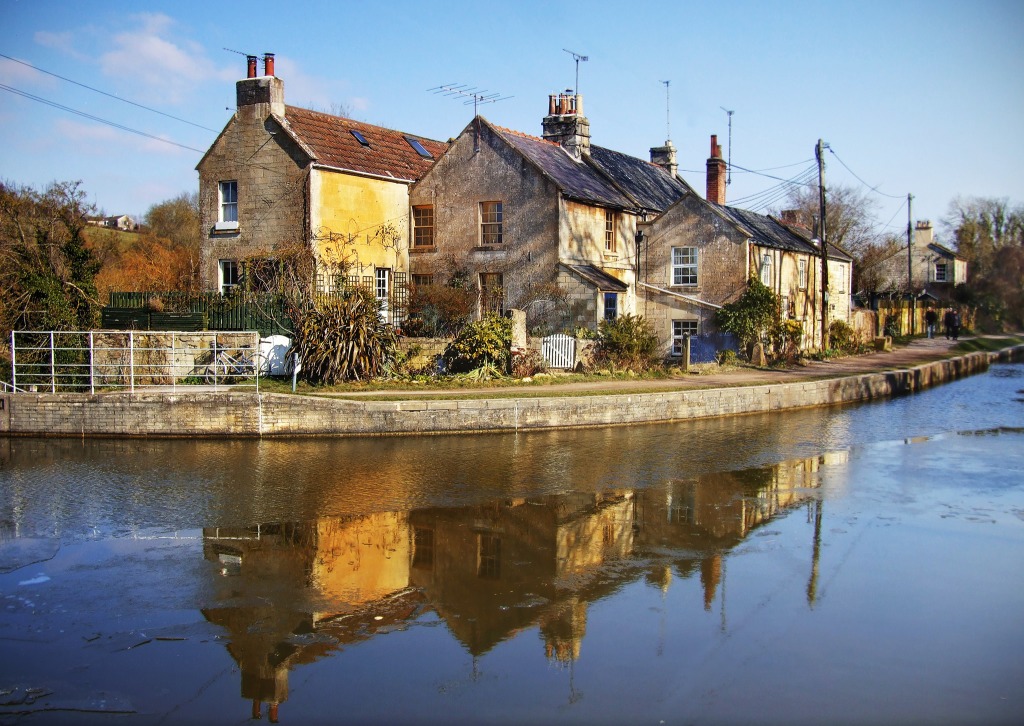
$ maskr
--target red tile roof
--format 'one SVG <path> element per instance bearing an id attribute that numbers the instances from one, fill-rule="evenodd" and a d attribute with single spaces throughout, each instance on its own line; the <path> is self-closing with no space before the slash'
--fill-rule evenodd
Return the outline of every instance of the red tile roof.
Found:
<path id="1" fill-rule="evenodd" d="M 319 112 L 286 105 L 286 121 L 298 138 L 314 152 L 318 164 L 360 173 L 411 181 L 418 180 L 447 148 L 447 143 Z M 434 158 L 428 160 L 418 153 L 406 139 L 418 141 Z M 358 131 L 370 145 L 365 147 L 353 136 L 352 131 Z"/>

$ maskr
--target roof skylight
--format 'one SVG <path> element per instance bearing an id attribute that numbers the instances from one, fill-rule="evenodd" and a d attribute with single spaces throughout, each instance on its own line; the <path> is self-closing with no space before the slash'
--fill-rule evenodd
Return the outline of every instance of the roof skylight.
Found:
<path id="1" fill-rule="evenodd" d="M 361 145 L 365 147 L 371 146 L 364 136 L 359 131 L 355 130 L 350 130 L 350 132 L 353 136 Z"/>
<path id="2" fill-rule="evenodd" d="M 405 136 L 405 139 L 410 145 L 422 158 L 433 159 L 432 155 L 418 140 Z"/>

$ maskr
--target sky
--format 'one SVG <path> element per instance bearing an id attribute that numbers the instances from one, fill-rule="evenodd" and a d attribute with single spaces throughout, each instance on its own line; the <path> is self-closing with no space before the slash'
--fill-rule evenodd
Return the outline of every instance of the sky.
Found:
<path id="1" fill-rule="evenodd" d="M 539 136 L 549 94 L 575 89 L 582 94 L 594 144 L 649 160 L 649 150 L 670 139 L 677 149 L 681 176 L 702 194 L 712 133 L 732 165 L 727 203 L 762 213 L 783 208 L 787 179 L 817 183 L 814 146 L 825 141 L 825 185 L 856 188 L 870 200 L 879 233 L 906 234 L 909 194 L 913 220 L 931 219 L 943 239 L 942 221 L 955 198 L 985 197 L 1024 202 L 1024 0 L 828 0 L 565 2 L 522 1 L 490 4 L 477 1 L 193 2 L 0 0 L 0 180 L 41 188 L 54 181 L 80 180 L 90 202 L 106 213 L 141 217 L 151 205 L 199 189 L 195 166 L 235 111 L 235 81 L 245 77 L 245 54 L 274 53 L 287 104 L 322 110 L 442 141 L 457 136 L 473 119 L 473 101 L 435 90 L 451 83 L 503 99 L 477 107 L 480 114 L 500 126 Z"/>

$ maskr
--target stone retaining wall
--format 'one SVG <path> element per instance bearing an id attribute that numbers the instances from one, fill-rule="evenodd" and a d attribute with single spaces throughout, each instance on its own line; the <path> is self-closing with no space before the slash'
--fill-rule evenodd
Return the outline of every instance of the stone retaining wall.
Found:
<path id="1" fill-rule="evenodd" d="M 902 370 L 814 381 L 731 388 L 595 396 L 465 400 L 356 401 L 333 398 L 247 392 L 198 393 L 0 394 L 0 434 L 60 436 L 225 436 L 238 437 L 323 435 L 348 436 L 482 432 L 662 422 L 784 410 L 886 398 L 906 394 L 986 370 L 993 359 L 1024 361 L 1024 345 L 993 354 L 976 353 Z"/>

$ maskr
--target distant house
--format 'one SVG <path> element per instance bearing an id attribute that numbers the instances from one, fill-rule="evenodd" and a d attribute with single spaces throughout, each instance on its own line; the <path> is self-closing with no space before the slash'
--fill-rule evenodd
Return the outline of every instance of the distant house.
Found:
<path id="1" fill-rule="evenodd" d="M 90 217 L 86 220 L 89 225 L 97 226 L 124 231 L 131 231 L 136 230 L 138 226 L 134 219 L 127 215 L 112 215 L 114 216 L 94 217 Z"/>
<path id="2" fill-rule="evenodd" d="M 909 287 L 916 297 L 926 297 L 941 301 L 950 301 L 953 287 L 967 281 L 967 261 L 952 250 L 935 241 L 932 223 L 927 220 L 918 220 L 915 225 L 912 247 L 909 256 L 907 244 L 895 247 L 887 257 L 872 263 L 864 269 L 863 274 L 870 277 L 874 289 L 863 292 L 879 294 L 905 294 Z"/>
<path id="3" fill-rule="evenodd" d="M 803 330 L 802 346 L 808 350 L 821 344 L 821 251 L 817 241 L 788 214 L 785 221 L 726 205 L 726 168 L 716 136 L 712 136 L 707 168 L 706 200 L 690 190 L 664 213 L 638 226 L 643 234 L 639 259 L 638 310 L 653 323 L 667 357 L 682 356 L 686 337 L 717 333 L 714 322 L 716 311 L 741 297 L 751 276 L 755 276 L 780 297 L 783 317 L 800 323 Z M 829 294 L 829 319 L 849 322 L 852 267 L 852 256 L 830 245 L 828 252 Z"/>
<path id="4" fill-rule="evenodd" d="M 290 249 L 310 249 L 316 262 L 318 290 L 330 290 L 355 282 L 371 289 L 387 305 L 391 305 L 405 288 L 408 269 L 409 189 L 445 151 L 446 143 L 333 115 L 284 105 L 284 82 L 274 75 L 273 54 L 265 55 L 264 76 L 256 76 L 256 56 L 248 56 L 248 75 L 236 84 L 237 111 L 198 164 L 202 238 L 202 275 L 206 288 L 228 293 L 236 287 L 260 287 L 259 269 L 273 268 Z M 389 310 L 389 320 L 394 321 L 396 311 Z"/>
<path id="5" fill-rule="evenodd" d="M 478 115 L 413 187 L 410 195 L 413 225 L 409 267 L 417 285 L 445 283 L 456 267 L 468 276 L 478 293 L 478 314 L 510 308 L 525 309 L 531 327 L 539 309 L 557 307 L 562 328 L 596 327 L 600 320 L 636 311 L 636 233 L 638 221 L 665 210 L 688 191 L 687 185 L 675 175 L 675 151 L 671 144 L 651 151 L 656 164 L 590 144 L 590 123 L 584 115 L 582 95 L 550 95 L 541 138 L 497 126 Z"/>

